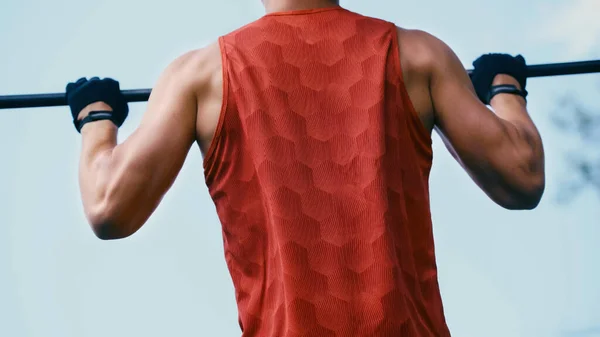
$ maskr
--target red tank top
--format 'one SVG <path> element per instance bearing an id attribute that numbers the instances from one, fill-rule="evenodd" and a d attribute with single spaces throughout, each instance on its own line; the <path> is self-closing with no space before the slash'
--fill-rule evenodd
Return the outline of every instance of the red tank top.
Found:
<path id="1" fill-rule="evenodd" d="M 222 224 L 226 261 L 235 287 L 241 328 L 245 337 L 360 337 L 405 337 L 448 336 L 438 284 L 429 203 L 428 180 L 432 160 L 431 139 L 414 110 L 402 80 L 396 26 L 392 24 L 335 7 L 331 8 L 270 14 L 220 39 L 223 64 L 224 100 L 216 135 L 205 159 L 205 178 Z"/>

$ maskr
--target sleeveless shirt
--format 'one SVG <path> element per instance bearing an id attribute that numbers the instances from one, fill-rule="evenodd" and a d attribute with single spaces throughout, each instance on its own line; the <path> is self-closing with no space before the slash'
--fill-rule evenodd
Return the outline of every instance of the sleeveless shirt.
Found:
<path id="1" fill-rule="evenodd" d="M 221 222 L 226 262 L 234 285 L 243 337 L 290 337 L 294 336 L 337 337 L 406 337 L 449 336 L 438 284 L 430 210 L 428 181 L 432 160 L 431 139 L 415 111 L 403 82 L 396 25 L 357 14 L 339 7 L 272 13 L 219 39 L 223 64 L 223 105 L 215 135 L 204 161 L 206 182 Z"/>

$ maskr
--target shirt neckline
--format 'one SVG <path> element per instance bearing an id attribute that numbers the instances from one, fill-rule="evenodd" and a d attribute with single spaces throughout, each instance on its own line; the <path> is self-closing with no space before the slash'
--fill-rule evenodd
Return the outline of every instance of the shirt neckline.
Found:
<path id="1" fill-rule="evenodd" d="M 317 13 L 342 9 L 342 7 L 338 5 L 336 6 L 326 7 L 309 9 L 299 10 L 295 10 L 283 11 L 268 13 L 264 15 L 266 16 L 273 16 L 294 15 L 301 15 Z"/>

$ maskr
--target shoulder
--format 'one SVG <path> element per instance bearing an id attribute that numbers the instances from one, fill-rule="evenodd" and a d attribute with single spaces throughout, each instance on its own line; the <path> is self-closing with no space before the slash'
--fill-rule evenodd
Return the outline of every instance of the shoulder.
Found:
<path id="1" fill-rule="evenodd" d="M 408 29 L 397 27 L 398 40 L 402 61 L 411 68 L 419 72 L 431 73 L 438 69 L 443 68 L 446 63 L 452 60 L 456 56 L 451 48 L 444 42 L 435 36 L 425 31 L 413 29 Z"/>
<path id="2" fill-rule="evenodd" d="M 222 66 L 220 48 L 218 42 L 213 42 L 205 47 L 189 51 L 177 57 L 166 67 L 161 76 L 160 82 L 166 82 L 177 87 L 178 90 L 193 93 L 204 91 L 209 87 L 212 87 L 221 81 L 221 68 Z"/>
<path id="3" fill-rule="evenodd" d="M 187 83 L 198 83 L 210 79 L 215 71 L 220 70 L 221 66 L 221 54 L 219 44 L 218 42 L 213 42 L 205 47 L 189 51 L 181 55 L 171 62 L 167 68 L 166 71 L 177 77 L 178 79 Z"/>

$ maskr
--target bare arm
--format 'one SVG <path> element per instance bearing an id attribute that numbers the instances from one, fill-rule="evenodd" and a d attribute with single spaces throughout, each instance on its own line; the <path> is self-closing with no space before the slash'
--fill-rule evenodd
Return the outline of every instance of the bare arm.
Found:
<path id="1" fill-rule="evenodd" d="M 80 187 L 85 213 L 96 235 L 102 239 L 117 239 L 126 237 L 134 233 L 146 222 L 176 178 L 195 139 L 195 130 L 197 111 L 197 92 L 202 90 L 201 62 L 198 61 L 201 50 L 187 54 L 177 59 L 164 71 L 153 90 L 147 106 L 147 110 L 138 129 L 121 144 L 117 145 L 117 128 L 109 121 L 102 121 L 86 124 L 82 130 L 83 143 L 80 164 Z M 105 103 L 94 103 L 82 112 L 81 118 L 91 110 L 101 107 Z"/>
<path id="2" fill-rule="evenodd" d="M 537 206 L 543 193 L 545 184 L 544 155 L 541 138 L 533 122 L 527 113 L 525 99 L 514 95 L 504 94 L 497 95 L 491 103 L 495 113 L 479 101 L 466 71 L 452 50 L 439 40 L 429 36 L 429 44 L 432 49 L 430 88 L 435 117 L 435 127 L 450 151 L 473 179 L 492 200 L 507 209 L 531 209 Z M 506 75 L 498 75 L 493 84 L 518 84 L 516 80 Z"/>

